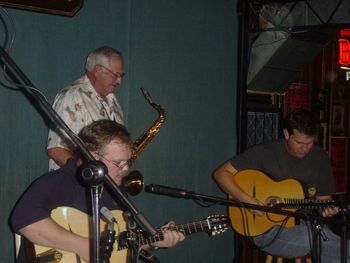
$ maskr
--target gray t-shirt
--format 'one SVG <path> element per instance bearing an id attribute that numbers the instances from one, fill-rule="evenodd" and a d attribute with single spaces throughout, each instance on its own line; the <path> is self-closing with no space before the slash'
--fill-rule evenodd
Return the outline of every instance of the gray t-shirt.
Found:
<path id="1" fill-rule="evenodd" d="M 318 196 L 334 194 L 335 189 L 330 160 L 328 154 L 319 146 L 315 145 L 305 157 L 301 158 L 294 157 L 289 154 L 286 149 L 285 140 L 279 140 L 262 145 L 257 145 L 238 155 L 229 160 L 230 162 L 236 170 L 253 169 L 263 172 L 276 180 L 291 178 L 299 180 L 306 188 L 305 190 L 314 192 L 315 190 Z"/>

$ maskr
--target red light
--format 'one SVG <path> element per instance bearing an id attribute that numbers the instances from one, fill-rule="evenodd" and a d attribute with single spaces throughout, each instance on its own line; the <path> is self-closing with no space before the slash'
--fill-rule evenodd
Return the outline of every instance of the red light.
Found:
<path id="1" fill-rule="evenodd" d="M 349 36 L 350 36 L 350 29 L 341 29 L 340 32 L 340 37 Z"/>
<path id="2" fill-rule="evenodd" d="M 338 39 L 339 49 L 339 64 L 342 65 L 346 66 L 350 65 L 350 42 L 348 39 L 340 38 Z"/>

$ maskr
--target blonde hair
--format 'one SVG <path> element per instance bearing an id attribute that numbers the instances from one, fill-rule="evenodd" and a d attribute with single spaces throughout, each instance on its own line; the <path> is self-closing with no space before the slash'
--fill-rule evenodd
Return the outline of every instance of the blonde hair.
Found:
<path id="1" fill-rule="evenodd" d="M 93 151 L 100 152 L 103 150 L 104 146 L 108 144 L 112 141 L 115 140 L 123 144 L 129 144 L 131 147 L 131 139 L 130 134 L 126 128 L 126 127 L 114 121 L 110 120 L 98 120 L 86 126 L 79 132 L 79 136 L 81 140 L 82 140 L 89 151 Z"/>

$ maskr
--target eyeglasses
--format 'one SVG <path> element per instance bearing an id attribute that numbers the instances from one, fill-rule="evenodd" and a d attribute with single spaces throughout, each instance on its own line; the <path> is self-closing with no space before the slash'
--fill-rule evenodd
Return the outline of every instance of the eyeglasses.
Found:
<path id="1" fill-rule="evenodd" d="M 99 65 L 108 72 L 116 79 L 122 79 L 125 75 L 124 71 L 123 73 L 115 73 L 111 71 L 111 70 L 104 66 L 100 64 Z"/>
<path id="2" fill-rule="evenodd" d="M 129 165 L 129 161 L 128 160 L 126 161 L 122 161 L 118 162 L 110 160 L 99 154 L 98 155 L 98 156 L 107 161 L 108 162 L 109 162 L 118 168 L 122 170 L 126 165 Z"/>

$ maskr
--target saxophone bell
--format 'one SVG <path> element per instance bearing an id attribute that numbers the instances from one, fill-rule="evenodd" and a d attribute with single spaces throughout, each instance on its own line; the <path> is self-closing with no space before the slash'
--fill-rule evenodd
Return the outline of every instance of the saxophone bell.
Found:
<path id="1" fill-rule="evenodd" d="M 143 176 L 142 175 L 139 171 L 135 170 L 134 170 L 122 178 L 122 186 L 127 193 L 134 196 L 138 194 L 142 191 L 144 184 Z"/>

